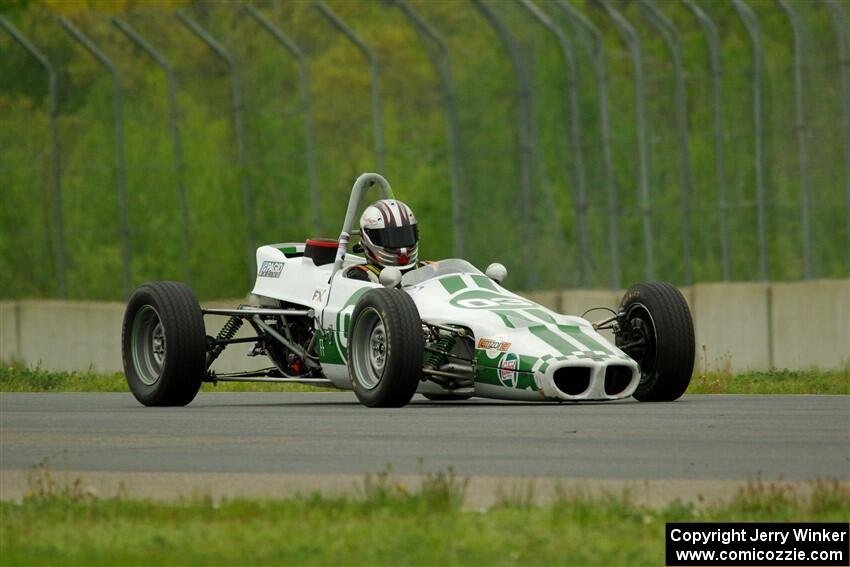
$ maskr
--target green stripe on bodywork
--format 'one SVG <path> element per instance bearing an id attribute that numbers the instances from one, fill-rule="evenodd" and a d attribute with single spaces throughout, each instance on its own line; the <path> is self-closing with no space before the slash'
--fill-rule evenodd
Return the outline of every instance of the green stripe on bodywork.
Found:
<path id="1" fill-rule="evenodd" d="M 453 294 L 462 289 L 468 287 L 461 277 L 457 275 L 452 275 L 438 280 L 446 290 L 449 294 Z"/>
<path id="2" fill-rule="evenodd" d="M 297 253 L 297 249 L 294 247 L 282 247 L 277 249 L 281 250 L 280 251 L 286 255 L 293 254 Z"/>
<path id="3" fill-rule="evenodd" d="M 494 358 L 488 357 L 484 349 L 476 349 L 476 355 L 475 357 L 477 365 L 481 368 L 487 367 L 494 368 L 498 368 L 500 362 L 504 356 L 504 353 L 500 353 L 498 357 Z M 521 372 L 531 372 L 533 367 L 537 360 L 537 357 L 524 355 L 519 355 L 519 366 L 518 370 Z"/>
<path id="4" fill-rule="evenodd" d="M 526 309 L 525 312 L 541 320 L 551 324 L 556 324 L 556 320 L 547 312 L 541 309 Z"/>
<path id="5" fill-rule="evenodd" d="M 509 328 L 516 328 L 518 325 L 522 327 L 538 324 L 538 321 L 529 318 L 514 310 L 497 310 L 495 309 L 491 311 L 496 314 L 501 318 L 503 323 Z"/>
<path id="6" fill-rule="evenodd" d="M 536 336 L 548 344 L 560 353 L 569 353 L 577 350 L 574 346 L 549 328 L 543 325 L 529 327 L 529 330 Z"/>
<path id="7" fill-rule="evenodd" d="M 330 331 L 317 331 L 317 347 L 319 354 L 319 359 L 322 364 L 347 364 L 340 354 L 343 349 L 338 344 L 338 340 L 337 333 Z"/>
<path id="8" fill-rule="evenodd" d="M 499 377 L 499 370 L 495 368 L 487 367 L 480 368 L 476 376 L 476 382 L 478 382 L 508 388 L 510 387 L 502 383 Z M 517 383 L 514 389 L 521 390 L 529 390 L 537 391 L 538 387 L 534 379 L 533 374 L 525 372 L 517 372 Z"/>
<path id="9" fill-rule="evenodd" d="M 471 275 L 474 282 L 478 287 L 485 288 L 492 291 L 497 292 L 498 290 L 493 283 L 493 282 L 489 277 L 480 275 Z"/>
<path id="10" fill-rule="evenodd" d="M 519 370 L 522 372 L 531 372 L 533 367 L 537 360 L 537 357 L 532 356 L 520 355 L 520 359 Z"/>
<path id="11" fill-rule="evenodd" d="M 592 350 L 608 352 L 612 354 L 618 354 L 610 348 L 599 342 L 582 331 L 579 326 L 567 325 L 558 325 L 558 327 L 562 332 L 566 333 Z"/>
<path id="12" fill-rule="evenodd" d="M 515 327 L 508 313 L 496 311 L 493 312 L 500 317 L 504 325 L 509 328 L 515 328 Z"/>

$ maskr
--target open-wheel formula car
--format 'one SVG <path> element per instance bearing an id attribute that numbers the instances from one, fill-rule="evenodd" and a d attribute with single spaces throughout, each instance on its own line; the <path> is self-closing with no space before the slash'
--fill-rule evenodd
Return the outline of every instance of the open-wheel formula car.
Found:
<path id="1" fill-rule="evenodd" d="M 305 383 L 352 390 L 364 406 L 404 407 L 417 391 L 432 400 L 462 400 L 473 396 L 521 401 L 558 401 L 615 400 L 633 396 L 640 401 L 672 401 L 683 395 L 690 381 L 694 360 L 694 335 L 690 311 L 680 291 L 666 283 L 645 283 L 632 286 L 609 317 L 593 324 L 581 317 L 559 314 L 505 289 L 501 284 L 507 272 L 501 264 L 493 264 L 483 273 L 461 258 L 437 261 L 403 273 L 396 267 L 383 268 L 379 283 L 346 277 L 346 269 L 366 259 L 348 252 L 349 239 L 359 233 L 353 221 L 366 190 L 376 187 L 386 199 L 393 197 L 389 183 L 379 174 L 365 173 L 354 184 L 339 239 L 265 245 L 257 249 L 257 276 L 250 303 L 230 309 L 202 309 L 189 286 L 172 281 L 142 284 L 129 299 L 123 322 L 122 345 L 124 370 L 133 395 L 147 406 L 185 405 L 192 401 L 204 381 L 260 381 Z M 266 356 L 273 365 L 263 370 L 237 373 L 215 372 L 212 365 L 224 349 L 238 342 L 254 346 L 248 354 Z M 205 316 L 227 317 L 215 337 L 206 333 Z M 235 337 L 245 322 L 254 330 L 250 337 Z M 598 332 L 611 329 L 615 345 Z"/>

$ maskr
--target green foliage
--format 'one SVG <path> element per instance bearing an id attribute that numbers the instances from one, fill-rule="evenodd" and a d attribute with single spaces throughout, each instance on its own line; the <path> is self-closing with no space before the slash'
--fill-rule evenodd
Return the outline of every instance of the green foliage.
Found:
<path id="1" fill-rule="evenodd" d="M 813 369 L 809 370 L 790 370 L 752 371 L 735 374 L 723 371 L 703 373 L 694 376 L 687 392 L 691 394 L 804 394 L 847 395 L 850 391 L 850 365 L 842 370 L 821 371 Z"/>
<path id="2" fill-rule="evenodd" d="M 463 487 L 450 472 L 426 476 L 418 490 L 402 488 L 388 475 L 376 489 L 374 478 L 363 483 L 367 488 L 352 496 L 307 495 L 283 500 L 236 499 L 219 502 L 200 497 L 169 502 L 133 500 L 124 497 L 96 498 L 77 481 L 58 482 L 56 476 L 37 470 L 29 496 L 20 503 L 0 502 L 0 540 L 5 564 L 63 564 L 109 565 L 120 564 L 171 565 L 198 564 L 257 565 L 273 564 L 302 565 L 542 565 L 657 565 L 663 559 L 665 522 L 808 522 L 845 521 L 850 510 L 850 494 L 844 483 L 821 481 L 806 484 L 803 489 L 753 481 L 724 503 L 696 505 L 679 501 L 656 509 L 638 504 L 625 492 L 592 496 L 580 490 L 562 490 L 555 501 L 545 506 L 503 503 L 487 510 L 463 510 Z M 612 525 L 629 537 L 611 537 Z"/>
<path id="3" fill-rule="evenodd" d="M 55 23 L 55 13 L 68 15 L 116 64 L 121 73 L 131 260 L 134 285 L 152 279 L 190 279 L 202 299 L 239 295 L 248 287 L 248 227 L 256 244 L 336 235 L 353 178 L 364 170 L 376 170 L 370 78 L 365 57 L 307 2 L 259 4 L 260 11 L 294 38 L 308 56 L 322 227 L 312 227 L 306 157 L 304 110 L 296 61 L 233 2 L 17 2 L 5 6 L 4 13 L 53 62 L 59 73 L 59 125 L 69 292 L 74 299 L 118 299 L 123 298 L 113 89 L 110 74 Z M 577 286 L 575 150 L 570 141 L 565 93 L 568 79 L 556 39 L 517 4 L 491 3 L 525 51 L 534 88 L 533 253 L 529 258 L 523 239 L 526 223 L 520 216 L 519 152 L 517 145 L 517 83 L 506 53 L 492 29 L 471 3 L 409 1 L 448 41 L 461 126 L 466 256 L 480 267 L 497 260 L 509 266 L 512 286 L 526 287 L 534 271 L 542 288 Z M 444 101 L 423 41 L 398 8 L 378 0 L 330 4 L 375 51 L 379 61 L 387 176 L 420 219 L 425 257 L 453 256 L 452 205 Z M 49 100 L 45 70 L 4 32 L 0 37 L 0 297 L 53 297 L 58 294 Z M 849 232 L 844 155 L 847 125 L 841 127 L 840 63 L 831 13 L 820 3 L 794 2 L 806 26 L 807 63 L 805 70 L 815 276 L 847 277 Z M 800 278 L 802 242 L 793 81 L 793 43 L 787 18 L 770 0 L 751 0 L 763 31 L 769 276 L 777 280 Z M 758 278 L 750 43 L 731 3 L 701 2 L 720 32 L 723 67 L 723 117 L 733 279 Z M 669 51 L 636 2 L 614 2 L 641 35 L 646 82 L 657 278 L 683 284 L 680 162 L 672 107 L 674 84 Z M 695 184 L 690 217 L 694 275 L 698 281 L 721 280 L 719 197 L 708 53 L 703 31 L 681 3 L 660 3 L 682 35 L 687 86 L 689 139 Z M 577 0 L 575 4 L 603 31 L 608 65 L 612 149 L 615 169 L 624 284 L 645 278 L 637 164 L 633 67 L 618 32 L 601 10 Z M 609 223 L 596 76 L 585 38 L 548 2 L 537 3 L 569 32 L 577 58 L 580 118 L 589 203 L 591 287 L 610 285 Z M 176 71 L 184 170 L 175 167 L 166 83 L 163 71 L 108 22 L 113 14 L 126 20 L 164 54 Z M 174 8 L 181 8 L 234 53 L 243 96 L 246 165 L 238 167 L 231 98 L 232 76 L 226 64 L 173 17 Z M 188 195 L 191 259 L 184 256 L 178 188 L 182 182 Z M 254 220 L 247 222 L 242 201 L 245 189 L 253 194 Z"/>
<path id="4" fill-rule="evenodd" d="M 23 365 L 14 363 L 1 363 L 0 368 L 0 390 L 10 392 L 31 392 L 76 391 L 123 392 L 128 392 L 126 381 L 122 373 L 105 374 L 91 371 L 83 372 L 74 371 L 70 372 L 52 372 L 37 368 L 29 368 Z"/>
<path id="5" fill-rule="evenodd" d="M 129 393 L 124 373 L 105 373 L 93 371 L 49 371 L 39 368 L 29 368 L 21 364 L 0 361 L 0 392 L 114 392 Z M 304 391 L 315 392 L 330 391 L 330 389 L 298 384 L 236 383 L 223 382 L 216 384 L 203 383 L 202 392 L 235 392 L 278 391 L 299 392 Z"/>

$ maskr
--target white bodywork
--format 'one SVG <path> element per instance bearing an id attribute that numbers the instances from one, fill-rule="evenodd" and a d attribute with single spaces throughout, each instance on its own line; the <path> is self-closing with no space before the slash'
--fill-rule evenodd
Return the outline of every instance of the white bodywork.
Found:
<path id="1" fill-rule="evenodd" d="M 559 314 L 508 291 L 463 260 L 443 260 L 405 274 L 401 287 L 414 299 L 422 320 L 431 323 L 465 327 L 473 333 L 475 348 L 475 396 L 517 400 L 608 400 L 630 397 L 639 384 L 640 372 L 637 363 L 595 331 L 589 322 L 579 317 Z M 346 267 L 365 261 L 361 257 L 343 252 L 337 259 L 342 264 L 316 266 L 312 259 L 303 256 L 304 243 L 285 243 L 260 247 L 257 251 L 258 275 L 253 294 L 313 309 L 317 336 L 317 348 L 324 375 L 340 388 L 351 388 L 345 361 L 350 319 L 356 303 L 363 293 L 381 285 L 344 277 Z M 606 392 L 606 372 L 610 366 L 620 375 L 617 387 Z M 441 386 L 423 381 L 420 392 L 443 392 Z"/>

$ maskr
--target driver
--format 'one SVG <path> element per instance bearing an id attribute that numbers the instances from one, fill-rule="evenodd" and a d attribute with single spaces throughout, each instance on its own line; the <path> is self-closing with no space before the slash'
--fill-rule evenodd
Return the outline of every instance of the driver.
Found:
<path id="1" fill-rule="evenodd" d="M 360 218 L 360 241 L 368 263 L 350 267 L 345 274 L 349 278 L 379 283 L 379 274 L 384 267 L 393 266 L 404 272 L 422 266 L 418 260 L 418 225 L 412 210 L 403 202 L 393 199 L 382 199 L 367 207 Z"/>

